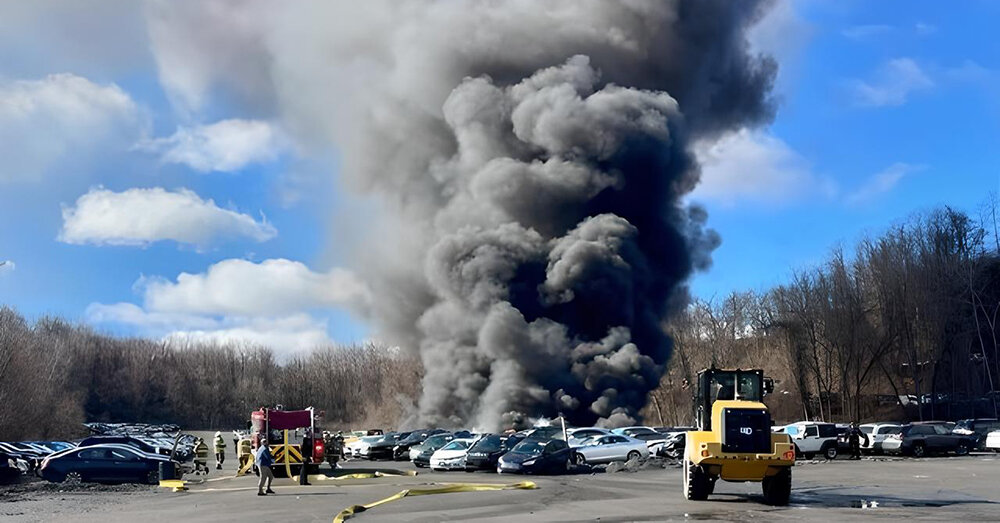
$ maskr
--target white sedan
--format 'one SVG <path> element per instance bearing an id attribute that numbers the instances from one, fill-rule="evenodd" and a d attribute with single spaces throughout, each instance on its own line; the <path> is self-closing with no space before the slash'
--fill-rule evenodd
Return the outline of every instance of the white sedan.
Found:
<path id="1" fill-rule="evenodd" d="M 1000 453 L 1000 430 L 994 431 L 988 433 L 985 439 L 984 446 L 986 450 L 995 452 Z"/>
<path id="2" fill-rule="evenodd" d="M 578 447 L 574 447 L 572 456 L 573 462 L 579 465 L 601 463 L 608 463 L 614 461 L 625 461 L 648 457 L 650 453 L 645 441 L 632 438 L 625 436 L 613 434 L 591 438 Z"/>
<path id="3" fill-rule="evenodd" d="M 429 461 L 429 465 L 432 470 L 464 470 L 466 457 L 469 449 L 476 440 L 467 438 L 454 439 L 433 453 Z"/>
<path id="4" fill-rule="evenodd" d="M 366 436 L 359 439 L 344 446 L 344 454 L 355 458 L 367 457 L 369 450 L 371 444 L 381 439 L 384 436 L 378 435 L 373 436 Z"/>

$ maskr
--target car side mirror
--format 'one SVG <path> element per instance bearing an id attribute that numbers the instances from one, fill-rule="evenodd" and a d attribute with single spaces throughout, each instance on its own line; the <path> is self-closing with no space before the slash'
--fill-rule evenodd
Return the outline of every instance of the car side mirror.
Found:
<path id="1" fill-rule="evenodd" d="M 768 395 L 774 392 L 774 379 L 766 376 L 763 380 L 763 391 L 764 395 Z"/>

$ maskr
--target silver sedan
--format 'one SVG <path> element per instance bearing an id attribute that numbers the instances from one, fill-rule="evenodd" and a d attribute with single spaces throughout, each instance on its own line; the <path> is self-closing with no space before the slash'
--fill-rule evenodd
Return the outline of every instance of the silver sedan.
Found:
<path id="1" fill-rule="evenodd" d="M 586 464 L 607 463 L 614 461 L 626 461 L 639 458 L 646 459 L 650 454 L 645 441 L 640 440 L 621 435 L 606 435 L 592 438 L 573 448 L 573 462 L 580 465 Z"/>

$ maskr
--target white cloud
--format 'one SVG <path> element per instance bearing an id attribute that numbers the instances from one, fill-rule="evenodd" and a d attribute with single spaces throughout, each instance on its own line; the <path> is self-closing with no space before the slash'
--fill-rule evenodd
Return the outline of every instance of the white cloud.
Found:
<path id="1" fill-rule="evenodd" d="M 298 314 L 293 316 L 274 318 L 257 318 L 243 322 L 228 322 L 232 325 L 210 330 L 176 330 L 164 337 L 168 342 L 180 344 L 204 342 L 226 345 L 254 344 L 272 348 L 282 353 L 303 351 L 333 344 L 327 333 L 327 325 L 325 321 L 318 320 L 306 314 Z"/>
<path id="2" fill-rule="evenodd" d="M 332 340 L 327 336 L 327 322 L 303 313 L 274 317 L 230 316 L 219 318 L 196 315 L 147 311 L 134 304 L 128 303 L 105 304 L 95 303 L 87 307 L 86 317 L 89 322 L 97 324 L 114 324 L 127 326 L 138 329 L 143 335 L 157 337 L 171 343 L 183 344 L 201 342 L 238 345 L 249 344 L 266 346 L 281 354 L 285 354 L 331 344 Z"/>
<path id="3" fill-rule="evenodd" d="M 330 344 L 326 320 L 318 318 L 313 313 L 319 309 L 346 309 L 363 313 L 368 303 L 368 288 L 347 270 L 335 268 L 323 273 L 312 271 L 302 263 L 283 259 L 274 259 L 256 263 L 239 259 L 228 259 L 210 266 L 206 272 L 198 274 L 181 273 L 174 282 L 161 278 L 140 278 L 134 287 L 142 293 L 143 304 L 123 303 L 107 304 L 93 303 L 87 308 L 86 315 L 89 322 L 129 326 L 148 336 L 155 336 L 174 342 L 208 341 L 223 343 L 251 343 L 269 346 L 282 353 Z"/>
<path id="4" fill-rule="evenodd" d="M 902 163 L 896 163 L 875 174 L 859 188 L 855 191 L 847 196 L 846 201 L 850 204 L 855 205 L 871 201 L 877 197 L 890 191 L 906 176 L 912 173 L 922 170 L 924 166 Z"/>
<path id="5" fill-rule="evenodd" d="M 361 311 L 367 303 L 367 287 L 352 273 L 339 267 L 326 272 L 314 272 L 302 263 L 285 259 L 270 259 L 257 263 L 240 259 L 227 259 L 210 266 L 206 272 L 198 274 L 181 273 L 174 282 L 158 278 L 140 280 L 139 287 L 143 289 L 146 309 L 159 312 L 208 314 L 271 315 L 283 314 L 318 307 L 352 307 Z"/>
<path id="6" fill-rule="evenodd" d="M 16 180 L 36 180 L 60 162 L 71 161 L 77 165 L 82 158 L 99 150 L 125 150 L 141 136 L 147 124 L 145 116 L 128 94 L 114 84 L 98 85 L 84 78 L 70 74 L 55 74 L 41 80 L 0 82 L 0 158 L 4 159 L 0 171 L 0 182 Z"/>
<path id="7" fill-rule="evenodd" d="M 0 275 L 8 272 L 12 272 L 16 269 L 16 264 L 10 260 L 0 260 Z"/>
<path id="8" fill-rule="evenodd" d="M 858 25 L 847 28 L 841 31 L 841 34 L 846 37 L 853 40 L 862 40 L 877 36 L 884 35 L 892 31 L 894 27 L 884 24 L 867 24 L 865 25 Z"/>
<path id="9" fill-rule="evenodd" d="M 268 122 L 256 120 L 230 119 L 208 125 L 185 128 L 180 128 L 170 137 L 151 140 L 141 143 L 138 148 L 161 154 L 162 162 L 183 164 L 201 172 L 219 171 L 226 172 L 237 171 L 251 164 L 275 161 L 286 148 L 286 140 L 281 132 Z"/>
<path id="10" fill-rule="evenodd" d="M 713 143 L 697 143 L 693 149 L 702 168 L 701 182 L 692 194 L 693 198 L 713 201 L 726 205 L 741 203 L 781 204 L 791 202 L 806 196 L 820 194 L 829 196 L 835 190 L 831 182 L 812 174 L 808 161 L 781 140 L 764 132 L 742 129 L 737 132 L 729 133 Z"/>
<path id="11" fill-rule="evenodd" d="M 265 221 L 258 222 L 248 215 L 218 207 L 212 199 L 204 200 L 190 190 L 183 189 L 173 192 L 160 188 L 141 189 L 135 188 L 118 193 L 96 187 L 80 197 L 74 207 L 64 207 L 62 213 L 64 223 L 58 239 L 63 242 L 75 244 L 122 245 L 144 246 L 156 241 L 167 240 L 204 247 L 217 240 L 243 236 L 256 241 L 265 241 L 274 237 L 278 232 Z"/>
<path id="12" fill-rule="evenodd" d="M 856 104 L 869 107 L 896 106 L 905 104 L 912 93 L 928 89 L 934 86 L 934 82 L 930 78 L 914 60 L 909 58 L 897 58 L 889 61 L 878 70 L 870 81 L 852 80 L 848 84 Z"/>

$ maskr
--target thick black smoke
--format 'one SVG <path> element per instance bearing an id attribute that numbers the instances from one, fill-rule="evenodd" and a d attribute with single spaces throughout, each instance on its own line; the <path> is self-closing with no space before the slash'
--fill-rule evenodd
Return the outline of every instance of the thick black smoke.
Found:
<path id="1" fill-rule="evenodd" d="M 484 27 L 497 44 L 480 55 L 453 54 L 467 76 L 450 91 L 437 118 L 422 114 L 404 123 L 416 143 L 387 141 L 384 154 L 393 155 L 393 146 L 422 148 L 404 157 L 423 159 L 418 177 L 434 179 L 431 208 L 411 214 L 413 235 L 424 239 L 412 261 L 423 265 L 416 284 L 410 272 L 400 288 L 396 273 L 376 273 L 374 278 L 396 289 L 394 303 L 418 304 L 403 320 L 415 319 L 414 334 L 426 373 L 419 409 L 420 422 L 431 425 L 469 424 L 495 430 L 516 417 L 565 415 L 573 423 L 618 425 L 635 421 L 671 353 L 671 342 L 661 327 L 667 314 L 686 299 L 683 283 L 694 268 L 706 266 L 718 239 L 704 228 L 705 212 L 682 205 L 681 198 L 697 183 L 698 171 L 687 148 L 693 138 L 756 122 L 771 115 L 767 97 L 774 72 L 773 63 L 748 55 L 744 33 L 760 13 L 757 3 L 699 2 L 556 2 L 566 9 L 618 20 L 617 36 L 625 45 L 571 37 L 522 56 L 524 43 L 505 49 L 504 37 L 544 41 L 552 35 L 505 34 Z"/>
<path id="2" fill-rule="evenodd" d="M 153 39 L 183 48 L 202 34 L 214 35 L 203 47 L 212 54 L 162 58 L 164 79 L 189 101 L 207 85 L 254 93 L 253 99 L 272 100 L 286 127 L 307 148 L 337 143 L 346 184 L 373 196 L 379 208 L 360 247 L 359 269 L 374 292 L 371 313 L 381 337 L 419 352 L 427 374 L 413 423 L 497 429 L 514 417 L 566 415 L 572 423 L 632 423 L 660 376 L 672 350 L 661 323 L 687 299 L 684 283 L 694 269 L 706 267 L 719 238 L 705 229 L 706 214 L 681 200 L 699 181 L 688 144 L 771 118 L 770 92 L 776 65 L 748 51 L 747 33 L 768 6 L 753 0 L 367 0 L 363 2 L 263 3 L 272 14 L 254 19 L 206 16 L 202 9 L 187 17 L 173 2 L 157 3 Z M 201 24 L 213 27 L 204 32 L 185 29 Z"/>

